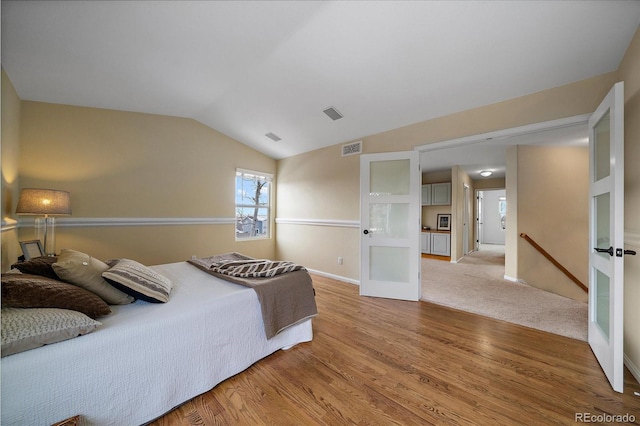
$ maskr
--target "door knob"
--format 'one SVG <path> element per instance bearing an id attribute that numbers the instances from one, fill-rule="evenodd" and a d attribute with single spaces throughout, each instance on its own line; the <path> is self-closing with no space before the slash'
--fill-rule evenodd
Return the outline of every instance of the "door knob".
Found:
<path id="1" fill-rule="evenodd" d="M 594 248 L 595 251 L 603 253 L 607 253 L 611 256 L 615 255 L 614 254 L 613 247 L 609 247 L 608 249 L 598 248 Z"/>
<path id="2" fill-rule="evenodd" d="M 616 250 L 616 254 L 618 257 L 622 257 L 624 255 L 636 255 L 636 252 L 633 250 L 624 250 L 620 248 L 619 248 L 617 249 Z"/>
<path id="3" fill-rule="evenodd" d="M 369 230 L 366 229 L 362 232 L 366 235 L 369 233 Z"/>

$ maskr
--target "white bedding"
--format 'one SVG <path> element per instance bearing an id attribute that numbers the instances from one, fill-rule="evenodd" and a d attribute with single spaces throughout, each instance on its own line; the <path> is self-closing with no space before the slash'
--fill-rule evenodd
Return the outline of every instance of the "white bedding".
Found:
<path id="1" fill-rule="evenodd" d="M 151 421 L 191 398 L 205 392 L 275 351 L 312 339 L 311 319 L 291 327 L 267 341 L 258 300 L 254 290 L 220 280 L 185 262 L 155 266 L 151 267 L 174 282 L 170 300 L 167 304 L 152 304 L 140 301 L 130 305 L 112 306 L 112 315 L 97 319 L 104 324 L 88 335 L 1 358 L 1 425 L 49 425 L 75 415 L 81 415 L 86 425 L 138 425 Z"/>

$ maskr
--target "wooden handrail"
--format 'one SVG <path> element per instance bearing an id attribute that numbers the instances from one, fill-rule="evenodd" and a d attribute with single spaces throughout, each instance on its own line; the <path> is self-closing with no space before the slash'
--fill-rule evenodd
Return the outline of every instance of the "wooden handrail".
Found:
<path id="1" fill-rule="evenodd" d="M 520 236 L 527 241 L 539 252 L 559 269 L 577 285 L 584 291 L 588 293 L 588 288 L 576 277 L 570 272 L 537 243 L 530 237 L 525 233 L 521 233 Z"/>

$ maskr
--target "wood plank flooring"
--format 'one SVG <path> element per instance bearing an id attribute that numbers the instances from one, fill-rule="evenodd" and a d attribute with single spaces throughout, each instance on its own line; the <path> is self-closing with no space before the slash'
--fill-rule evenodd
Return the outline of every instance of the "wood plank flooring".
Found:
<path id="1" fill-rule="evenodd" d="M 441 424 L 470 425 L 555 425 L 575 424 L 577 414 L 635 416 L 634 424 L 640 424 L 640 391 L 640 384 L 625 370 L 625 394 L 613 392 L 588 345 L 583 342 L 423 302 L 412 302 L 360 297 L 356 286 L 313 275 L 319 314 L 314 320 L 314 340 L 285 351 L 279 351 L 219 385 L 212 390 L 186 403 L 151 424 L 157 426 L 200 425 L 418 425 Z"/>
<path id="2" fill-rule="evenodd" d="M 421 256 L 423 258 L 427 258 L 432 259 L 445 261 L 449 262 L 451 261 L 451 257 L 449 256 L 444 256 L 428 254 L 422 253 Z"/>

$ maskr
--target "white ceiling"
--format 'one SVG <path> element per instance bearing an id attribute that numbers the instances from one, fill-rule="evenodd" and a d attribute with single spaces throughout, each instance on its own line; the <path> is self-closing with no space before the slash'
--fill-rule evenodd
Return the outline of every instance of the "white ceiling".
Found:
<path id="1" fill-rule="evenodd" d="M 640 21 L 640 1 L 342 1 L 41 1 L 17 2 L 3 0 L 2 5 L 2 64 L 21 99 L 160 114 L 193 118 L 277 159 L 353 140 L 409 124 L 528 94 L 616 70 Z M 332 105 L 345 116 L 334 122 L 321 112 Z M 283 139 L 276 143 L 264 135 L 271 131 Z"/>

